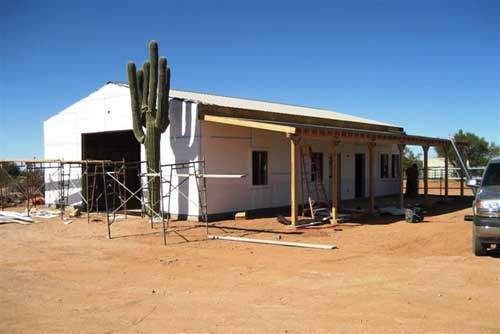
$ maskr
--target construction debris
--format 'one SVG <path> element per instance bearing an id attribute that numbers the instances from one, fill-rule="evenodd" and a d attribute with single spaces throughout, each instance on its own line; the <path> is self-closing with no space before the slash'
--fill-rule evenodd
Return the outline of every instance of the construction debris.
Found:
<path id="1" fill-rule="evenodd" d="M 65 208 L 65 213 L 70 217 L 79 217 L 81 215 L 81 211 L 80 208 L 72 206 L 69 206 Z"/>
<path id="2" fill-rule="evenodd" d="M 233 219 L 238 220 L 246 220 L 246 212 L 238 212 L 235 214 L 235 218 Z"/>
<path id="3" fill-rule="evenodd" d="M 418 207 L 415 207 L 411 208 L 405 209 L 405 220 L 410 223 L 415 223 L 422 222 L 424 219 L 424 211 L 422 208 Z"/>
<path id="4" fill-rule="evenodd" d="M 303 243 L 293 242 L 278 241 L 258 239 L 243 238 L 239 237 L 222 236 L 208 235 L 208 240 L 221 240 L 234 241 L 254 243 L 265 244 L 284 246 L 305 248 L 322 249 L 330 250 L 336 248 L 336 246 L 332 244 L 331 245 Z"/>
<path id="5" fill-rule="evenodd" d="M 73 223 L 74 220 L 72 220 L 68 218 L 64 218 L 63 221 L 64 224 L 67 225 Z"/>
<path id="6" fill-rule="evenodd" d="M 31 209 L 29 213 L 29 216 L 32 217 L 48 219 L 52 218 L 57 217 L 60 215 L 60 212 L 56 210 L 42 209 Z M 27 211 L 25 211 L 25 215 L 27 216 Z"/>
<path id="7" fill-rule="evenodd" d="M 21 224 L 24 225 L 28 225 L 33 223 L 37 222 L 23 213 L 14 212 L 10 211 L 0 211 L 0 224 L 13 223 Z"/>

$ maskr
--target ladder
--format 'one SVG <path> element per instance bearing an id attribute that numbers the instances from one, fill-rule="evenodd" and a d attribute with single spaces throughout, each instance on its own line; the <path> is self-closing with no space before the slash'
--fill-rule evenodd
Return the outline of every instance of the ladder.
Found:
<path id="1" fill-rule="evenodd" d="M 86 169 L 86 178 L 87 186 L 86 184 L 87 190 L 87 212 L 89 213 L 95 209 L 99 213 L 99 206 L 98 202 L 103 193 L 97 194 L 99 186 L 103 184 L 102 180 L 98 180 L 98 176 L 102 177 L 104 173 L 104 165 L 95 163 L 90 166 L 90 168 L 87 164 Z"/>
<path id="2" fill-rule="evenodd" d="M 301 172 L 301 178 L 303 203 L 307 203 L 307 205 L 303 206 L 302 213 L 303 216 L 308 216 L 314 220 L 318 219 L 329 219 L 331 214 L 329 210 L 328 200 L 321 173 L 322 168 L 314 158 L 312 149 L 310 145 L 302 147 L 300 154 Z"/>

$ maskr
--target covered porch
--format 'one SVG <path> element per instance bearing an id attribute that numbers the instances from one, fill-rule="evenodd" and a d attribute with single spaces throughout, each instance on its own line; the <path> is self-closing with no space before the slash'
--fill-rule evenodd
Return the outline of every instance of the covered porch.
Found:
<path id="1" fill-rule="evenodd" d="M 397 164 L 399 179 L 399 192 L 398 207 L 405 208 L 403 157 L 406 145 L 417 145 L 423 148 L 423 196 L 426 200 L 429 194 L 428 169 L 428 156 L 429 148 L 435 146 L 443 147 L 446 153 L 445 164 L 444 197 L 448 197 L 449 184 L 448 179 L 448 157 L 451 146 L 450 141 L 446 139 L 409 135 L 403 132 L 401 128 L 378 126 L 368 126 L 364 124 L 341 124 L 337 125 L 321 124 L 313 124 L 310 119 L 306 121 L 295 119 L 261 119 L 239 118 L 205 113 L 201 117 L 204 121 L 264 130 L 282 133 L 288 139 L 290 151 L 290 198 L 291 212 L 290 219 L 292 225 L 296 225 L 299 219 L 299 206 L 303 204 L 299 198 L 299 189 L 300 161 L 299 154 L 301 147 L 311 140 L 318 141 L 331 152 L 331 172 L 330 199 L 331 223 L 336 223 L 340 205 L 339 192 L 338 161 L 337 154 L 340 143 L 352 143 L 365 146 L 367 153 L 368 186 L 367 191 L 368 211 L 371 213 L 375 212 L 376 204 L 376 147 L 382 145 L 396 145 L 399 153 L 399 160 Z"/>

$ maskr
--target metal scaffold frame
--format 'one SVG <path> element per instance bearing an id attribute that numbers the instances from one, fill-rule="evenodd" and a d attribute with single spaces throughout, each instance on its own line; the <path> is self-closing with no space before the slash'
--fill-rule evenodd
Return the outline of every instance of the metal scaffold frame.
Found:
<path id="1" fill-rule="evenodd" d="M 187 241 L 179 232 L 177 229 L 170 228 L 171 216 L 171 199 L 174 192 L 183 197 L 190 203 L 198 207 L 199 211 L 199 215 L 205 224 L 205 230 L 207 238 L 208 236 L 208 226 L 207 203 L 206 187 L 205 164 L 204 160 L 195 161 L 161 165 L 159 171 L 156 171 L 148 169 L 144 174 L 141 170 L 146 170 L 145 162 L 127 163 L 123 164 L 128 168 L 132 165 L 139 171 L 140 183 L 140 187 L 136 190 L 132 190 L 116 177 L 116 173 L 110 171 L 103 173 L 103 179 L 107 212 L 108 239 L 112 238 L 111 226 L 116 222 L 116 213 L 131 200 L 135 198 L 141 202 L 142 212 L 149 214 L 150 226 L 153 229 L 155 221 L 161 222 L 163 239 L 165 246 L 167 241 L 167 235 L 171 232 L 175 233 Z M 110 210 L 108 203 L 108 198 L 110 194 L 107 190 L 116 187 L 122 190 L 126 195 L 120 206 Z M 198 204 L 194 201 L 179 188 L 194 176 L 198 195 Z M 160 192 L 159 203 L 152 203 L 149 200 L 148 192 L 151 184 L 155 181 L 155 177 L 160 179 Z M 180 179 L 174 183 L 174 177 Z M 154 210 L 157 204 L 158 204 L 158 210 Z M 142 197 L 138 195 L 142 193 Z"/>
<path id="2" fill-rule="evenodd" d="M 44 198 L 47 192 L 54 192 L 57 196 L 51 200 L 51 204 L 60 209 L 60 218 L 64 219 L 65 211 L 66 207 L 70 205 L 70 196 L 78 196 L 81 201 L 79 206 L 81 210 L 85 209 L 89 223 L 91 212 L 95 209 L 88 203 L 95 203 L 103 194 L 95 191 L 96 184 L 94 181 L 92 193 L 88 192 L 91 187 L 88 182 L 90 178 L 96 179 L 100 173 L 97 166 L 101 166 L 104 170 L 107 168 L 123 168 L 125 161 L 95 160 L 79 160 L 71 161 L 55 159 L 53 160 L 29 160 L 13 159 L 11 160 L 0 160 L 0 173 L 8 183 L 0 186 L 0 200 L 2 211 L 6 206 L 7 200 L 13 189 L 21 194 L 26 206 L 27 215 L 29 216 L 32 209 L 37 207 L 40 198 Z M 8 164 L 15 164 L 22 174 L 16 177 L 10 174 L 5 168 Z M 97 214 L 99 214 L 99 209 L 97 206 Z"/>
<path id="3" fill-rule="evenodd" d="M 198 207 L 198 216 L 205 224 L 206 237 L 209 232 L 207 208 L 206 177 L 211 177 L 205 173 L 205 160 L 160 165 L 160 171 L 147 170 L 145 161 L 132 162 L 103 160 L 81 160 L 75 161 L 53 160 L 0 160 L 0 175 L 5 175 L 8 182 L 7 186 L 0 185 L 0 200 L 3 211 L 10 189 L 14 189 L 21 194 L 26 204 L 26 209 L 28 216 L 32 209 L 38 205 L 37 198 L 45 197 L 46 192 L 52 192 L 57 195 L 49 201 L 60 210 L 60 218 L 64 219 L 66 207 L 70 205 L 70 196 L 77 196 L 81 210 L 85 209 L 88 224 L 92 211 L 99 215 L 99 200 L 103 198 L 104 206 L 103 211 L 106 215 L 107 233 L 108 239 L 112 238 L 111 227 L 117 220 L 117 213 L 123 212 L 127 219 L 128 203 L 133 199 L 137 199 L 141 204 L 141 216 L 149 215 L 151 229 L 154 223 L 160 221 L 162 225 L 163 239 L 165 246 L 168 233 L 173 232 L 186 240 L 176 229 L 169 227 L 172 218 L 171 211 L 172 205 L 171 201 L 173 192 L 183 197 L 190 203 Z M 156 206 L 149 202 L 148 192 L 151 184 L 156 178 L 160 178 L 160 194 L 158 206 L 159 210 L 153 210 Z M 198 196 L 198 203 L 180 188 L 194 177 Z M 137 173 L 140 183 L 139 188 L 134 190 L 127 185 L 127 172 Z M 9 174 L 5 168 L 6 164 L 15 164 L 22 173 L 22 177 L 15 177 Z"/>

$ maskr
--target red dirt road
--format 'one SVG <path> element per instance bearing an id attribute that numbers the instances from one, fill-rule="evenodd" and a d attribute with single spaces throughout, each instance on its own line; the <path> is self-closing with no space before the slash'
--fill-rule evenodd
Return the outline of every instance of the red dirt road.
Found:
<path id="1" fill-rule="evenodd" d="M 4 333 L 326 333 L 500 333 L 500 264 L 498 255 L 478 258 L 471 255 L 471 224 L 462 220 L 468 209 L 432 217 L 422 224 L 399 222 L 383 225 L 343 225 L 340 232 L 329 226 L 306 231 L 301 235 L 282 235 L 282 240 L 336 244 L 340 248 L 333 250 L 313 250 L 222 241 L 205 241 L 203 228 L 194 228 L 180 232 L 189 242 L 172 233 L 165 248 L 158 233 L 152 233 L 146 224 L 137 218 L 118 222 L 113 226 L 114 240 L 107 240 L 105 224 L 87 223 L 83 217 L 68 226 L 55 219 L 32 225 L 0 225 L 2 248 L 0 259 L 0 331 Z M 227 225 L 286 230 L 272 219 L 256 219 L 243 222 L 223 222 Z M 273 239 L 275 234 L 222 230 L 213 228 L 211 233 Z M 178 223 L 183 226 L 193 226 L 188 223 Z"/>

